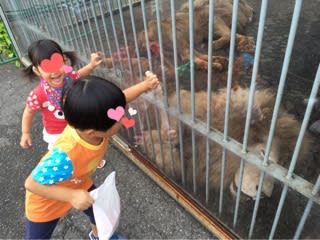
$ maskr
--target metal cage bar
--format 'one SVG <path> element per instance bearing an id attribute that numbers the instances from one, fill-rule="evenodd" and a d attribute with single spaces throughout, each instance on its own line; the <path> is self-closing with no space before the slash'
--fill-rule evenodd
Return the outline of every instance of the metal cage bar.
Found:
<path id="1" fill-rule="evenodd" d="M 198 70 L 195 61 L 200 46 L 195 45 L 197 34 L 195 27 L 196 15 L 195 9 L 200 1 L 187 0 L 153 1 L 143 0 L 77 1 L 57 0 L 39 1 L 16 1 L 10 0 L 4 5 L 6 13 L 15 16 L 9 21 L 12 37 L 16 33 L 19 39 L 15 46 L 22 59 L 26 54 L 26 47 L 31 41 L 41 38 L 51 38 L 62 44 L 63 48 L 73 48 L 80 52 L 82 63 L 86 61 L 91 52 L 101 50 L 112 60 L 112 69 L 101 69 L 99 73 L 114 80 L 122 87 L 132 84 L 131 80 L 136 76 L 143 80 L 143 72 L 142 59 L 148 63 L 148 68 L 152 71 L 159 69 L 158 76 L 162 82 L 160 95 L 149 93 L 142 96 L 142 104 L 138 106 L 143 111 L 152 105 L 152 109 L 138 116 L 141 129 L 135 128 L 132 132 L 124 131 L 120 132 L 130 143 L 132 135 L 140 135 L 150 138 L 150 149 L 146 146 L 124 147 L 131 153 L 148 153 L 145 165 L 152 170 L 157 164 L 157 156 L 160 162 L 155 174 L 160 178 L 159 173 L 167 174 L 166 168 L 175 169 L 175 164 L 179 163 L 177 173 L 178 179 L 171 178 L 173 185 L 184 190 L 185 197 L 178 196 L 189 204 L 189 197 L 202 204 L 204 216 L 215 216 L 219 220 L 230 217 L 232 223 L 222 223 L 236 233 L 243 219 L 241 212 L 241 191 L 246 167 L 252 164 L 259 172 L 258 187 L 252 214 L 247 215 L 249 233 L 238 237 L 255 238 L 254 231 L 259 223 L 257 219 L 261 204 L 262 190 L 266 177 L 270 176 L 284 185 L 270 228 L 269 238 L 273 239 L 281 221 L 280 217 L 284 207 L 287 194 L 291 188 L 308 201 L 293 237 L 300 237 L 313 203 L 319 206 L 320 202 L 319 192 L 319 180 L 314 184 L 294 173 L 299 153 L 311 114 L 319 85 L 319 67 L 312 89 L 293 153 L 288 169 L 277 163 L 269 161 L 278 116 L 281 109 L 281 104 L 303 1 L 296 0 L 292 17 L 291 24 L 272 115 L 270 127 L 267 137 L 263 160 L 255 153 L 248 150 L 250 146 L 250 125 L 253 117 L 254 105 L 259 66 L 261 62 L 268 10 L 271 1 L 265 0 L 261 1 L 259 24 L 257 28 L 256 44 L 245 115 L 245 123 L 242 143 L 230 138 L 230 129 L 235 126 L 230 125 L 232 97 L 232 85 L 235 79 L 233 73 L 237 53 L 238 28 L 237 23 L 241 15 L 242 0 L 232 0 L 232 11 L 229 48 L 227 52 L 228 62 L 226 77 L 226 94 L 224 114 L 223 131 L 216 130 L 213 121 L 217 113 L 213 111 L 215 87 L 213 80 L 218 75 L 212 68 L 214 54 L 219 54 L 213 47 L 217 18 L 216 5 L 229 1 L 207 0 L 208 16 L 207 50 L 200 49 L 207 57 L 208 70 L 204 78 L 207 85 L 205 106 L 207 110 L 203 119 L 198 118 L 197 93 L 196 87 Z M 190 73 L 187 78 L 188 99 L 181 99 L 184 78 L 180 76 L 179 67 L 187 62 L 181 62 L 179 39 L 177 16 L 182 4 L 188 4 L 186 23 L 188 30 L 187 36 Z M 236 156 L 239 169 L 238 186 L 235 197 L 232 201 L 235 205 L 229 217 L 224 217 L 229 213 L 224 209 L 229 200 L 225 186 L 228 173 L 228 154 Z M 151 52 L 152 44 L 150 40 L 150 19 L 156 22 L 154 36 L 158 42 L 159 54 L 158 60 Z M 163 136 L 162 121 L 175 125 L 177 133 L 176 139 Z M 216 192 L 211 191 L 210 173 L 214 170 L 219 172 L 219 183 Z M 118 60 L 114 56 L 115 52 L 120 53 L 122 44 L 126 46 L 125 55 L 119 54 Z M 166 31 L 170 32 L 171 46 L 166 45 Z M 146 54 L 141 53 L 141 41 L 145 42 Z M 166 70 L 170 66 L 169 61 L 172 65 L 172 80 Z M 168 91 L 171 80 L 174 84 L 173 95 Z M 212 154 L 214 148 L 221 149 L 218 157 Z M 131 64 L 131 59 L 137 59 L 137 69 Z M 165 51 L 171 51 L 171 58 L 166 60 Z M 185 100 L 189 103 L 187 112 L 183 110 Z M 167 20 L 169 28 L 164 30 L 163 24 Z M 197 158 L 200 151 L 204 151 L 202 159 Z M 203 164 L 204 172 L 199 171 L 199 164 Z M 219 159 L 219 165 L 213 164 L 214 159 Z M 169 103 L 169 98 L 174 98 L 175 104 Z M 199 138 L 204 146 L 198 147 Z M 156 149 L 155 144 L 159 144 L 160 148 Z M 198 179 L 204 180 L 204 186 Z M 179 143 L 178 148 L 175 144 L 175 140 Z M 153 129 L 156 134 L 152 134 Z"/>

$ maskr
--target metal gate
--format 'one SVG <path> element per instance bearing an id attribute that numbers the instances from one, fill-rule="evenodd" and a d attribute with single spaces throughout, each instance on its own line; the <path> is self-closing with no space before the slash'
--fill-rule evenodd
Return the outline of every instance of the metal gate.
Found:
<path id="1" fill-rule="evenodd" d="M 105 66 L 97 70 L 95 74 L 108 78 L 125 87 L 142 80 L 145 70 L 151 70 L 156 73 L 161 81 L 161 89 L 144 95 L 128 107 L 134 112 L 137 123 L 133 130 L 123 130 L 112 140 L 161 186 L 183 205 L 210 230 L 220 238 L 319 238 L 320 234 L 318 227 L 320 219 L 319 175 L 320 165 L 319 145 L 320 123 L 318 92 L 320 80 L 319 55 L 320 22 L 317 10 L 320 4 L 318 0 L 302 1 L 302 0 L 279 2 L 275 1 L 231 0 L 122 1 L 84 0 L 8 0 L 0 2 L 19 50 L 20 59 L 27 65 L 26 49 L 35 39 L 48 38 L 55 40 L 65 48 L 78 51 L 83 65 L 93 51 L 103 51 L 106 57 Z"/>

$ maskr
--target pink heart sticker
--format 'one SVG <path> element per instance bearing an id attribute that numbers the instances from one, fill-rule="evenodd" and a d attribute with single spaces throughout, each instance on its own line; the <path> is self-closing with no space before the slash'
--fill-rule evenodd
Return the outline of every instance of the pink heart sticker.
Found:
<path id="1" fill-rule="evenodd" d="M 107 112 L 107 116 L 111 119 L 118 121 L 121 119 L 124 114 L 124 108 L 120 106 L 119 105 L 116 109 L 110 108 Z"/>
<path id="2" fill-rule="evenodd" d="M 67 65 L 63 65 L 63 69 L 65 73 L 70 73 L 74 70 L 73 69 L 72 67 Z"/>
<path id="3" fill-rule="evenodd" d="M 134 126 L 135 124 L 135 120 L 133 119 L 129 119 L 125 117 L 123 118 L 122 118 L 121 122 L 127 129 Z"/>
<path id="4" fill-rule="evenodd" d="M 58 53 L 55 53 L 51 55 L 50 60 L 49 59 L 45 59 L 41 61 L 40 66 L 45 72 L 52 73 L 59 72 L 64 63 L 64 61 L 62 55 Z"/>

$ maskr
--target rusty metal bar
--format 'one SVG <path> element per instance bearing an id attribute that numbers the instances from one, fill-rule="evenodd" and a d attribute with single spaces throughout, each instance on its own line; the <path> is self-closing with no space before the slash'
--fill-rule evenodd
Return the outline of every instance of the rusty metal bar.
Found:
<path id="1" fill-rule="evenodd" d="M 211 232 L 220 239 L 236 239 L 239 237 L 231 233 L 219 222 L 207 213 L 207 211 L 190 196 L 185 193 L 180 187 L 173 183 L 170 179 L 166 177 L 154 166 L 150 162 L 146 160 L 137 152 L 128 145 L 118 136 L 115 136 L 111 138 L 111 143 L 113 144 L 145 173 L 156 183 L 164 190 L 182 206 L 193 216 L 207 228 Z"/>

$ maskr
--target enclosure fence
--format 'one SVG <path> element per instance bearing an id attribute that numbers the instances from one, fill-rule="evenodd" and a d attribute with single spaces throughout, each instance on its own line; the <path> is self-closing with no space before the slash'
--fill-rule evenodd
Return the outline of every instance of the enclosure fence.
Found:
<path id="1" fill-rule="evenodd" d="M 320 232 L 318 227 L 320 219 L 319 135 L 320 131 L 318 93 L 320 78 L 319 62 L 311 58 L 295 58 L 297 50 L 304 56 L 315 50 L 312 44 L 307 47 L 299 42 L 313 35 L 300 33 L 318 21 L 306 10 L 316 12 L 320 2 L 296 0 L 277 6 L 278 16 L 275 10 L 276 1 L 210 0 L 131 1 L 113 0 L 9 0 L 1 2 L 1 16 L 6 24 L 21 61 L 28 66 L 27 48 L 35 40 L 47 38 L 57 41 L 64 49 L 77 51 L 81 62 L 78 67 L 88 62 L 91 52 L 102 51 L 105 56 L 105 64 L 95 70 L 95 74 L 111 80 L 123 88 L 143 80 L 145 71 L 150 70 L 157 74 L 161 83 L 161 87 L 144 95 L 129 105 L 129 109 L 136 112 L 134 129 L 123 129 L 112 141 L 173 197 L 184 206 L 211 231 L 220 238 L 287 238 L 302 239 L 319 238 Z M 300 73 L 299 68 L 305 60 L 313 68 L 305 75 Z M 282 28 L 277 23 L 285 24 Z"/>

